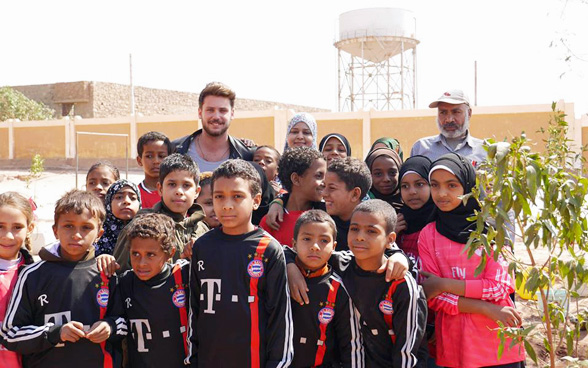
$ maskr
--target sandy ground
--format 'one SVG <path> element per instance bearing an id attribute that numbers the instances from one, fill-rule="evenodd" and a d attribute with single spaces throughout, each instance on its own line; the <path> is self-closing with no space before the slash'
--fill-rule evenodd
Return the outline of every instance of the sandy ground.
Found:
<path id="1" fill-rule="evenodd" d="M 7 191 L 16 191 L 28 197 L 32 197 L 38 206 L 35 212 L 37 226 L 34 232 L 33 241 L 33 249 L 35 253 L 44 245 L 54 242 L 55 238 L 52 231 L 54 206 L 57 199 L 66 192 L 76 187 L 75 171 L 63 169 L 43 172 L 38 178 L 32 179 L 28 185 L 23 179 L 29 172 L 22 170 L 6 170 L 0 171 L 0 193 Z M 517 308 L 522 315 L 526 324 L 540 322 L 540 314 L 534 302 L 523 300 L 517 295 Z M 581 344 L 577 355 L 584 359 L 588 358 L 588 338 L 584 330 L 579 339 Z M 588 298 L 584 297 L 577 302 L 570 303 L 570 312 L 574 313 L 578 310 L 588 308 Z M 525 246 L 520 241 L 515 244 L 515 253 L 517 258 L 527 260 L 528 256 Z M 143 178 L 143 171 L 131 170 L 127 178 L 138 184 Z M 84 189 L 86 172 L 78 175 L 78 188 Z M 547 254 L 540 249 L 532 253 L 536 259 L 546 259 Z M 542 349 L 542 338 L 532 339 L 537 350 Z M 548 356 L 543 352 L 538 354 L 543 362 L 542 366 L 548 362 Z M 528 366 L 536 366 L 533 362 L 528 359 Z M 567 366 L 564 362 L 559 361 L 558 366 Z"/>

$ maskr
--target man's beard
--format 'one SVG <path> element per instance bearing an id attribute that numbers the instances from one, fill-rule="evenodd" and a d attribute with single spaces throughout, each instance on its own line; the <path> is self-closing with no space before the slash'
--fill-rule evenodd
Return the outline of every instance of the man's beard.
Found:
<path id="1" fill-rule="evenodd" d="M 210 122 L 206 122 L 208 123 L 203 123 L 202 126 L 203 129 L 209 136 L 216 137 L 224 135 L 227 131 L 229 127 L 229 125 L 228 124 L 224 124 L 223 128 L 219 131 L 210 130 L 208 126 L 209 123 L 212 123 Z"/>
<path id="2" fill-rule="evenodd" d="M 454 126 L 456 129 L 453 131 L 448 131 L 444 130 L 444 126 L 440 122 L 438 117 L 437 122 L 438 128 L 441 134 L 445 137 L 451 139 L 459 138 L 464 137 L 469 128 L 470 118 L 466 113 L 464 122 L 461 128 L 454 122 L 444 125 L 447 127 Z"/>

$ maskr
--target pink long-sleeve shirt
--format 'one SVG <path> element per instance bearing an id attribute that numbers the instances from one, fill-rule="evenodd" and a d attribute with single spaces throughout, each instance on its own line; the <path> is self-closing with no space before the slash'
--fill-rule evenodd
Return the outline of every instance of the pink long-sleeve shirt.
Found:
<path id="1" fill-rule="evenodd" d="M 499 365 L 522 361 L 525 359 L 524 348 L 520 344 L 509 350 L 510 341 L 507 339 L 502 357 L 498 360 L 497 353 L 500 342 L 497 336 L 498 323 L 481 314 L 460 313 L 458 309 L 458 295 L 445 292 L 428 301 L 430 308 L 435 311 L 436 359 L 437 365 L 448 367 L 477 367 Z M 424 227 L 419 236 L 418 246 L 423 270 L 441 277 L 465 281 L 465 297 L 487 301 L 497 305 L 515 307 L 509 296 L 514 290 L 514 280 L 508 272 L 508 263 L 500 256 L 498 262 L 489 257 L 484 271 L 477 276 L 473 275 L 481 259 L 481 253 L 477 252 L 469 260 L 466 252 L 462 252 L 465 244 L 455 242 L 438 233 L 433 222 Z"/>

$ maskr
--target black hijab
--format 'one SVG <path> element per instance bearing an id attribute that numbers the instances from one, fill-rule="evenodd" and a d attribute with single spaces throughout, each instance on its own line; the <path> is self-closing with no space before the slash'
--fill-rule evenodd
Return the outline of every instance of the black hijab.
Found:
<path id="1" fill-rule="evenodd" d="M 326 136 L 322 138 L 319 144 L 319 150 L 322 154 L 325 145 L 330 138 L 335 138 L 339 140 L 342 143 L 346 150 L 348 158 L 350 155 L 351 157 L 351 147 L 349 141 L 343 135 L 336 133 L 331 133 L 326 135 Z"/>
<path id="2" fill-rule="evenodd" d="M 407 223 L 407 229 L 403 231 L 406 234 L 414 233 L 419 231 L 430 222 L 433 220 L 432 216 L 435 206 L 430 195 L 428 200 L 421 208 L 414 210 L 405 204 L 398 212 L 402 213 Z M 416 173 L 428 182 L 429 178 L 429 172 L 432 163 L 428 157 L 417 155 L 409 158 L 404 162 L 399 172 L 399 182 L 401 182 L 403 177 L 408 173 Z"/>
<path id="3" fill-rule="evenodd" d="M 365 160 L 366 163 L 371 173 L 374 161 L 378 158 L 383 156 L 391 158 L 395 163 L 399 171 L 402 165 L 402 160 L 399 155 L 395 150 L 387 148 L 378 148 L 370 152 L 369 152 Z M 403 206 L 400 194 L 399 186 L 400 180 L 398 180 L 397 186 L 391 194 L 385 195 L 376 190 L 373 185 L 368 194 L 370 198 L 374 199 L 380 199 L 392 205 L 395 209 L 398 212 Z"/>
<path id="4" fill-rule="evenodd" d="M 468 218 L 474 215 L 475 211 L 480 211 L 480 207 L 476 199 L 470 197 L 465 206 L 463 202 L 454 209 L 448 212 L 444 212 L 435 207 L 435 214 L 436 228 L 438 232 L 449 239 L 459 243 L 466 244 L 472 231 L 476 229 L 476 222 L 469 221 Z M 464 195 L 470 193 L 476 184 L 476 175 L 474 167 L 469 160 L 456 153 L 449 153 L 440 157 L 432 163 L 429 175 L 429 182 L 433 171 L 442 169 L 448 171 L 457 177 L 464 189 Z"/>
<path id="5" fill-rule="evenodd" d="M 261 201 L 260 205 L 257 209 L 253 211 L 252 218 L 252 223 L 257 226 L 261 220 L 268 212 L 270 203 L 275 197 L 275 192 L 269 182 L 263 170 L 257 163 L 253 162 L 248 162 L 254 167 L 260 176 L 262 193 L 261 194 Z"/>

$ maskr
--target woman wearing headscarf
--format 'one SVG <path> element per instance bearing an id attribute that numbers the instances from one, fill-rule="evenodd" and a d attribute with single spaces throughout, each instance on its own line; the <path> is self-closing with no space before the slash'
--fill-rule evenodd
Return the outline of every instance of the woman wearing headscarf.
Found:
<path id="1" fill-rule="evenodd" d="M 394 138 L 385 137 L 381 137 L 383 138 L 380 138 L 375 141 L 370 149 L 370 152 L 377 148 L 389 148 L 396 151 L 401 159 L 403 159 L 403 151 L 398 140 Z"/>
<path id="2" fill-rule="evenodd" d="M 372 175 L 372 187 L 368 193 L 369 197 L 383 200 L 389 203 L 398 211 L 403 206 L 400 193 L 399 184 L 399 171 L 402 164 L 402 160 L 396 151 L 388 148 L 377 148 L 368 154 L 365 161 Z"/>
<path id="3" fill-rule="evenodd" d="M 335 158 L 345 158 L 351 156 L 351 147 L 348 140 L 342 135 L 337 133 L 331 133 L 322 138 L 319 144 L 319 150 L 324 156 L 328 163 Z"/>
<path id="4" fill-rule="evenodd" d="M 284 148 L 284 153 L 288 148 L 295 147 L 299 147 L 304 146 L 317 149 L 317 124 L 313 116 L 307 113 L 298 113 L 293 116 L 288 125 L 287 129 L 286 140 Z"/>

